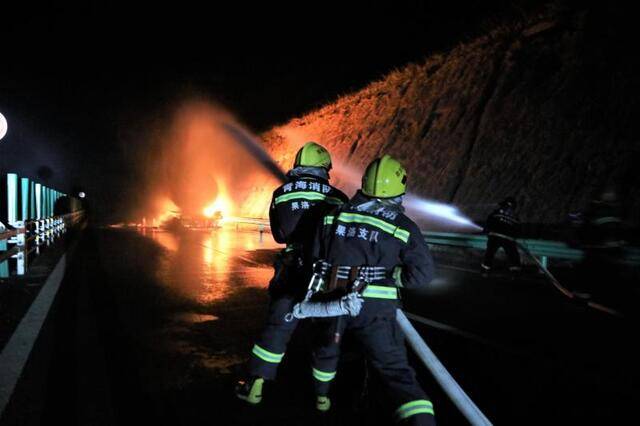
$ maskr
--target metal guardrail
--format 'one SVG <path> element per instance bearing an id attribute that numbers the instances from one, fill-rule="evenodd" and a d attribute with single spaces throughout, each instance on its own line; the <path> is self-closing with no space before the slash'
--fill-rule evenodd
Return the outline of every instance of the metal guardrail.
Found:
<path id="1" fill-rule="evenodd" d="M 517 242 L 531 254 L 537 257 L 545 268 L 548 266 L 548 262 L 549 258 L 576 261 L 581 260 L 584 255 L 584 251 L 578 248 L 572 247 L 568 244 L 561 241 L 557 241 L 533 239 L 518 239 Z M 423 234 L 428 244 L 484 250 L 486 249 L 487 241 L 487 235 L 483 234 L 470 234 L 439 232 L 430 232 L 424 231 Z M 232 223 L 258 225 L 262 231 L 270 228 L 269 221 L 265 219 L 253 218 L 235 217 L 228 220 Z M 640 248 L 636 247 L 626 247 L 624 250 L 624 259 L 627 263 L 634 264 L 640 264 Z"/>
<path id="2" fill-rule="evenodd" d="M 530 239 L 518 239 L 518 244 L 527 249 L 528 252 L 539 258 L 543 266 L 547 267 L 549 258 L 578 261 L 582 259 L 584 255 L 583 250 L 569 246 L 566 242 Z M 466 234 L 435 232 L 422 232 L 428 244 L 467 248 L 483 250 L 486 249 L 487 240 L 487 236 L 482 234 Z M 634 264 L 640 263 L 640 249 L 635 247 L 626 247 L 624 258 L 626 262 Z"/>
<path id="3" fill-rule="evenodd" d="M 79 201 L 61 192 L 24 177 L 20 178 L 16 173 L 9 173 L 1 177 L 7 184 L 0 186 L 1 201 L 6 200 L 6 216 L 4 211 L 0 211 L 0 267 L 0 278 L 5 278 L 10 275 L 9 266 L 9 260 L 15 259 L 15 274 L 20 275 L 25 275 L 28 257 L 32 252 L 38 254 L 41 246 L 50 244 L 53 240 L 63 233 L 66 227 L 76 222 L 82 215 Z M 65 209 L 76 213 L 62 215 L 54 215 L 56 204 L 61 199 L 65 199 Z M 2 222 L 9 224 L 6 228 Z"/>
<path id="4" fill-rule="evenodd" d="M 15 262 L 15 274 L 19 276 L 26 274 L 30 257 L 40 254 L 41 248 L 50 245 L 66 231 L 70 227 L 82 220 L 84 212 L 82 211 L 72 213 L 63 215 L 55 216 L 49 218 L 24 222 L 19 221 L 15 223 L 15 229 L 7 230 L 0 233 L 0 278 L 8 278 L 12 272 L 10 267 L 9 260 L 14 258 Z"/>

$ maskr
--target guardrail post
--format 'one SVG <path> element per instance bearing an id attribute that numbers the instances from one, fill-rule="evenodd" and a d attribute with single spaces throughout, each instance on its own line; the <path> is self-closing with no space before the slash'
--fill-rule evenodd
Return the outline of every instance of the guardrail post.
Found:
<path id="1" fill-rule="evenodd" d="M 41 221 L 37 220 L 35 221 L 34 222 L 34 232 L 35 238 L 34 237 L 35 250 L 36 254 L 40 254 L 40 248 L 39 250 L 40 244 L 40 232 L 41 234 L 40 222 Z"/>
<path id="2" fill-rule="evenodd" d="M 35 187 L 35 219 L 40 220 L 42 217 L 42 185 L 36 182 Z"/>
<path id="3" fill-rule="evenodd" d="M 28 178 L 21 178 L 21 215 L 20 220 L 24 222 L 29 219 L 29 202 L 30 182 Z"/>
<path id="4" fill-rule="evenodd" d="M 26 233 L 25 224 L 22 220 L 16 223 L 16 227 L 18 232 L 16 238 L 16 246 L 18 246 L 20 250 L 15 256 L 17 263 L 17 267 L 16 271 L 17 275 L 24 275 L 26 271 L 26 238 L 25 231 Z"/>
<path id="5" fill-rule="evenodd" d="M 0 262 L 0 278 L 8 278 L 9 274 L 8 261 L 5 260 L 4 262 Z M 7 240 L 0 240 L 0 251 L 6 251 L 7 249 Z"/>
<path id="6" fill-rule="evenodd" d="M 13 226 L 17 222 L 18 218 L 18 178 L 17 174 L 11 173 L 7 173 L 7 220 L 9 224 Z"/>
<path id="7" fill-rule="evenodd" d="M 36 185 L 34 181 L 30 181 L 29 200 L 29 219 L 36 219 L 36 195 L 35 193 L 36 189 Z"/>
<path id="8" fill-rule="evenodd" d="M 35 201 L 35 234 L 36 254 L 40 254 L 40 247 L 42 243 L 43 234 L 44 230 L 44 224 L 42 220 L 43 216 L 43 189 L 42 184 L 36 183 L 34 187 Z"/>

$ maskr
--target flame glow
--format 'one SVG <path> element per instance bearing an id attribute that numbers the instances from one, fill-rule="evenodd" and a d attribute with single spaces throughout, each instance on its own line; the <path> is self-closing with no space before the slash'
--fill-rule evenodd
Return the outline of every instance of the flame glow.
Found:
<path id="1" fill-rule="evenodd" d="M 147 152 L 139 154 L 149 159 L 141 162 L 144 172 L 148 198 L 141 197 L 137 215 L 158 223 L 171 218 L 170 212 L 173 208 L 157 208 L 157 199 L 171 199 L 173 206 L 179 207 L 177 216 L 188 219 L 206 218 L 215 219 L 218 211 L 227 219 L 233 214 L 255 217 L 265 217 L 269 207 L 271 194 L 278 181 L 259 158 L 255 158 L 255 150 L 247 149 L 248 145 L 260 147 L 258 140 L 229 113 L 218 105 L 194 98 L 177 105 L 164 120 L 153 123 L 145 132 L 154 147 L 152 156 Z"/>
<path id="2" fill-rule="evenodd" d="M 232 212 L 232 204 L 231 200 L 227 197 L 221 194 L 217 197 L 215 201 L 206 206 L 203 210 L 204 216 L 211 218 L 218 212 L 224 217 L 222 218 L 229 217 Z"/>
<path id="3" fill-rule="evenodd" d="M 161 197 L 155 201 L 155 209 L 156 214 L 152 221 L 153 226 L 160 226 L 165 222 L 180 215 L 180 208 L 171 200 L 165 197 Z"/>

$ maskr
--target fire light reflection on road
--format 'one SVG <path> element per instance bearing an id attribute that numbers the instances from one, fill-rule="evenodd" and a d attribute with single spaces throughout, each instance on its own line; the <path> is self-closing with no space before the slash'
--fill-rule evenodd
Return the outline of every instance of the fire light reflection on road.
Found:
<path id="1" fill-rule="evenodd" d="M 280 247 L 267 234 L 261 242 L 258 232 L 237 231 L 232 227 L 225 227 L 208 232 L 202 231 L 187 231 L 177 234 L 166 232 L 155 232 L 146 234 L 167 250 L 157 275 L 159 282 L 191 300 L 203 305 L 207 305 L 225 298 L 241 287 L 266 287 L 273 273 L 272 267 L 266 262 L 254 259 L 257 250 L 274 250 Z"/>

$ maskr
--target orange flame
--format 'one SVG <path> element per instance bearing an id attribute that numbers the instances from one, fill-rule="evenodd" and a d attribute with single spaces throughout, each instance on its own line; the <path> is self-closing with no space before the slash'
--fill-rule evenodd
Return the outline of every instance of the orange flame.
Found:
<path id="1" fill-rule="evenodd" d="M 159 215 L 153 219 L 154 226 L 161 224 L 172 218 L 176 217 L 180 215 L 180 208 L 171 200 L 165 197 L 158 199 L 156 203 L 158 211 L 160 211 Z"/>
<path id="2" fill-rule="evenodd" d="M 211 203 L 204 208 L 203 211 L 204 216 L 210 218 L 214 216 L 218 212 L 224 217 L 228 217 L 232 211 L 232 205 L 231 200 L 227 197 L 221 194 Z"/>

